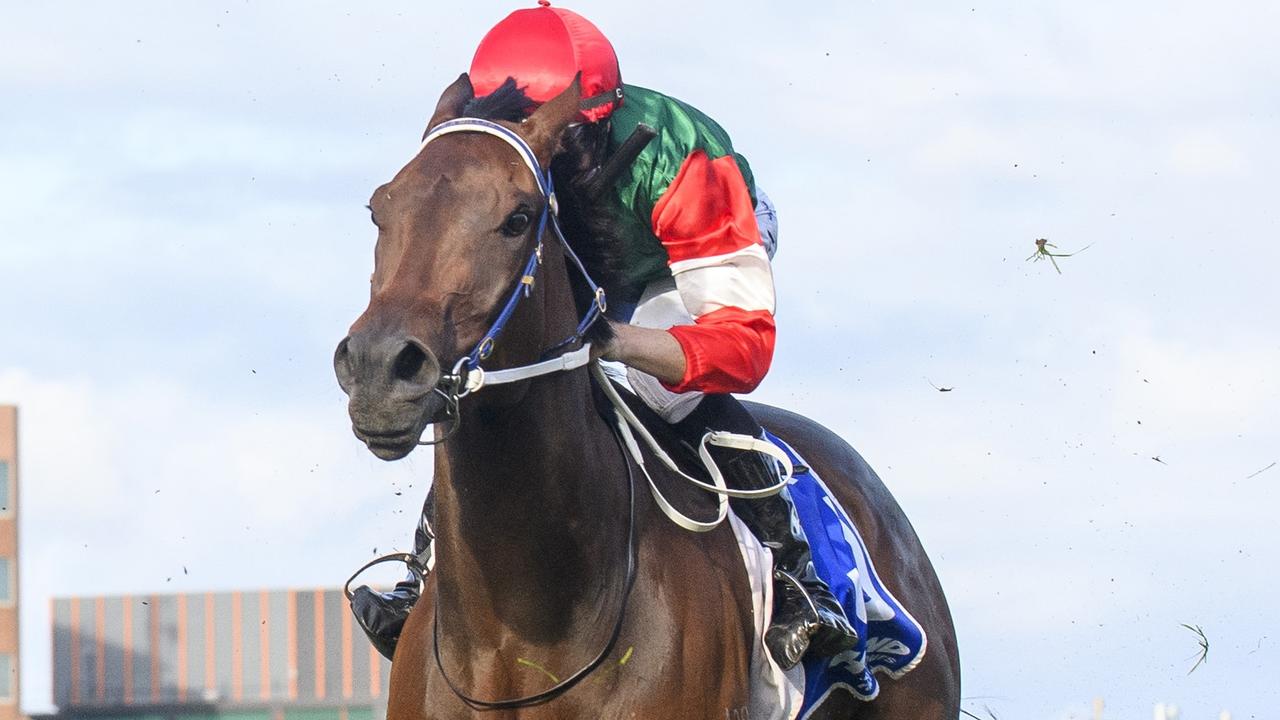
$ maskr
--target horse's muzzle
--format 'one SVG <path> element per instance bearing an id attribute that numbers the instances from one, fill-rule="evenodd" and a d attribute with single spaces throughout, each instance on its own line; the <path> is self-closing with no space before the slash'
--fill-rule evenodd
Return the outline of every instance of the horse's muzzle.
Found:
<path id="1" fill-rule="evenodd" d="M 419 339 L 406 335 L 392 336 L 355 332 L 339 343 L 334 355 L 334 368 L 340 386 L 350 399 L 348 407 L 354 434 L 381 460 L 395 460 L 404 457 L 415 448 L 425 427 L 445 413 L 447 404 L 444 397 L 435 390 L 441 375 L 440 367 L 433 353 Z"/>

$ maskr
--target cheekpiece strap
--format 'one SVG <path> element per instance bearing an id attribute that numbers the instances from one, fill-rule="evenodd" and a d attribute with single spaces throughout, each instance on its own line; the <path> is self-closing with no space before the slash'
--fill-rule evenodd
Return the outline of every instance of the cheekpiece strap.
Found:
<path id="1" fill-rule="evenodd" d="M 617 87 L 581 100 L 579 104 L 579 109 L 584 111 L 594 109 L 616 101 L 621 101 L 624 94 L 622 87 Z"/>
<path id="2" fill-rule="evenodd" d="M 489 329 L 472 350 L 458 362 L 458 371 L 478 369 L 482 361 L 490 357 L 498 338 L 522 298 L 531 293 L 538 268 L 541 264 L 543 240 L 548 225 L 586 281 L 594 296 L 592 304 L 579 323 L 574 334 L 551 348 L 544 355 L 580 340 L 606 309 L 605 293 L 590 276 L 584 264 L 571 247 L 564 236 L 557 219 L 558 210 L 551 172 L 542 168 L 533 150 L 525 140 L 512 130 L 496 122 L 479 118 L 459 118 L 443 122 L 433 128 L 424 136 L 419 152 L 429 143 L 445 135 L 458 132 L 479 132 L 499 138 L 515 149 L 534 176 L 545 201 L 538 222 L 534 248 L 505 305 Z M 621 97 L 621 88 L 617 92 Z"/>

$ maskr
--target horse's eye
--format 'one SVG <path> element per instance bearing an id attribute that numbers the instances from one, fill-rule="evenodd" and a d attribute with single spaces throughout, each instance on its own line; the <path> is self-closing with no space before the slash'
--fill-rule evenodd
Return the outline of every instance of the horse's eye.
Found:
<path id="1" fill-rule="evenodd" d="M 517 210 L 507 217 L 501 229 L 502 233 L 510 237 L 515 237 L 524 233 L 528 228 L 531 222 L 531 216 L 526 210 Z"/>

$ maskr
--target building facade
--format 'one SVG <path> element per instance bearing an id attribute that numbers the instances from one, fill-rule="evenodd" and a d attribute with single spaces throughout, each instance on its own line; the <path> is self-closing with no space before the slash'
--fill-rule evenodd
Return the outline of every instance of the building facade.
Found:
<path id="1" fill-rule="evenodd" d="M 340 590 L 320 589 L 55 598 L 52 602 L 54 698 L 59 718 L 91 717 L 118 720 L 370 720 L 384 716 L 389 664 L 373 649 L 356 626 Z"/>
<path id="2" fill-rule="evenodd" d="M 18 557 L 18 465 L 17 410 L 14 406 L 0 405 L 0 720 L 16 720 L 21 717 L 19 684 Z"/>

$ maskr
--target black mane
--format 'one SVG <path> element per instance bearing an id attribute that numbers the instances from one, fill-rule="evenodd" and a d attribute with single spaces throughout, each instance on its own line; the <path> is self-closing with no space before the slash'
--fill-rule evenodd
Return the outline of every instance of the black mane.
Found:
<path id="1" fill-rule="evenodd" d="M 637 294 L 642 288 L 623 287 L 622 247 L 612 206 L 607 199 L 587 198 L 585 192 L 586 182 L 605 160 L 608 151 L 610 127 L 608 121 L 593 123 L 583 122 L 570 126 L 562 136 L 560 147 L 550 164 L 560 206 L 559 221 L 566 237 L 594 279 L 612 297 L 619 298 Z M 537 106 L 512 77 L 491 93 L 468 101 L 462 109 L 463 116 L 512 122 L 522 122 Z M 580 279 L 576 269 L 570 269 L 580 313 L 594 300 L 591 292 Z M 597 342 L 607 340 L 611 334 L 602 320 L 594 325 L 588 339 Z"/>
<path id="2" fill-rule="evenodd" d="M 537 105 L 531 100 L 522 88 L 518 87 L 514 78 L 509 77 L 502 85 L 488 95 L 473 98 L 463 106 L 462 115 L 468 117 L 515 122 L 523 121 Z"/>

